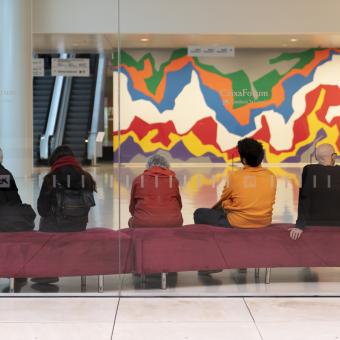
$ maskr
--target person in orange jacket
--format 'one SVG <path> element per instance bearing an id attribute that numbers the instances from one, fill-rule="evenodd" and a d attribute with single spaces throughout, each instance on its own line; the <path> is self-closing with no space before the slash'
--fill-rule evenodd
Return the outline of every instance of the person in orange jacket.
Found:
<path id="1" fill-rule="evenodd" d="M 255 140 L 250 138 L 246 138 L 238 142 L 238 150 L 243 167 L 242 169 L 230 173 L 230 174 L 220 199 L 211 209 L 207 208 L 199 208 L 194 213 L 194 220 L 196 224 L 206 224 L 224 227 L 245 228 L 261 228 L 269 226 L 272 221 L 273 206 L 275 202 L 276 188 L 276 176 L 270 171 L 262 167 L 261 164 L 264 157 L 264 150 L 262 144 Z"/>

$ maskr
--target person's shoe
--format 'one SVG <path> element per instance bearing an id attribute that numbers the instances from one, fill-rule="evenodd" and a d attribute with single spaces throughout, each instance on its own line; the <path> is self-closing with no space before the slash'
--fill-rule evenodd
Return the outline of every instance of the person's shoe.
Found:
<path id="1" fill-rule="evenodd" d="M 48 284 L 55 283 L 59 281 L 59 278 L 57 277 L 48 277 L 44 278 L 31 278 L 31 281 L 35 283 L 42 284 Z"/>
<path id="2" fill-rule="evenodd" d="M 243 274 L 247 273 L 247 268 L 239 268 L 238 271 L 238 273 Z"/>
<path id="3" fill-rule="evenodd" d="M 198 271 L 198 274 L 201 275 L 209 275 L 222 272 L 224 270 L 218 269 L 220 270 L 215 269 L 217 270 L 204 270 Z"/>
<path id="4" fill-rule="evenodd" d="M 59 292 L 59 286 L 57 285 L 51 284 L 47 284 L 35 283 L 31 285 L 31 287 L 32 289 L 37 291 L 41 293 L 55 293 Z"/>
<path id="5" fill-rule="evenodd" d="M 20 291 L 27 282 L 28 281 L 27 278 L 15 278 L 14 281 L 14 292 L 20 292 Z M 10 287 L 8 286 L 2 290 L 2 293 L 9 293 L 10 291 Z"/>
<path id="6" fill-rule="evenodd" d="M 27 283 L 28 279 L 26 278 L 15 278 L 15 284 L 25 285 Z"/>

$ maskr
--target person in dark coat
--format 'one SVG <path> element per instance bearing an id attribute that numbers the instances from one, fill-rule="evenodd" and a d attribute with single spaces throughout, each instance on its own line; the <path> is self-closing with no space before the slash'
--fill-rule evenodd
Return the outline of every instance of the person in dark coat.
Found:
<path id="1" fill-rule="evenodd" d="M 22 201 L 18 192 L 18 189 L 12 173 L 4 167 L 2 163 L 3 161 L 3 152 L 1 148 L 0 150 L 0 206 L 5 205 L 18 205 L 22 204 Z"/>
<path id="2" fill-rule="evenodd" d="M 129 227 L 136 228 L 169 227 L 178 227 L 183 225 L 183 220 L 181 212 L 182 204 L 179 188 L 179 183 L 174 172 L 170 170 L 169 164 L 164 157 L 156 154 L 149 159 L 147 163 L 147 168 L 142 174 L 135 178 L 132 184 L 130 203 L 129 210 L 132 216 L 129 221 Z"/>
<path id="3" fill-rule="evenodd" d="M 49 161 L 51 168 L 50 172 L 45 176 L 38 200 L 38 211 L 41 217 L 39 230 L 47 232 L 63 232 L 80 231 L 85 230 L 88 222 L 88 211 L 82 215 L 76 212 L 68 214 L 60 210 L 60 201 L 58 204 L 58 199 L 69 199 L 70 196 L 84 192 L 88 194 L 90 198 L 96 190 L 96 183 L 90 174 L 84 170 L 76 159 L 71 149 L 67 146 L 58 146 L 52 154 Z M 89 208 L 94 205 L 94 201 L 89 203 Z"/>
<path id="4" fill-rule="evenodd" d="M 40 193 L 38 200 L 38 211 L 41 217 L 39 231 L 46 232 L 76 232 L 85 230 L 88 222 L 88 214 L 91 207 L 94 206 L 93 194 L 96 190 L 96 183 L 90 174 L 84 170 L 76 159 L 71 149 L 67 146 L 59 146 L 53 152 L 49 160 L 51 170 L 44 178 Z M 46 278 L 34 278 L 30 279 L 37 284 L 48 284 L 57 282 L 59 277 L 48 277 Z M 87 198 L 90 202 L 84 202 Z"/>
<path id="5" fill-rule="evenodd" d="M 290 229 L 290 237 L 294 240 L 299 239 L 302 234 L 305 227 L 312 226 L 340 226 L 340 211 L 338 206 L 340 198 L 340 167 L 335 164 L 337 155 L 332 145 L 328 144 L 321 144 L 316 149 L 315 154 L 318 164 L 311 164 L 304 167 L 302 173 L 302 184 L 299 192 L 298 215 L 295 227 Z"/>
<path id="6" fill-rule="evenodd" d="M 32 207 L 28 204 L 23 204 L 19 194 L 17 186 L 12 173 L 3 166 L 3 153 L 0 148 L 0 232 L 16 232 L 33 230 L 35 225 L 34 222 L 36 215 Z"/>

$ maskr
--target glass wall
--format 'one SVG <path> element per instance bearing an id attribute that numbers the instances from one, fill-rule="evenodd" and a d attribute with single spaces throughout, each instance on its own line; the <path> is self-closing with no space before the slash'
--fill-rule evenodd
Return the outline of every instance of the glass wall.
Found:
<path id="1" fill-rule="evenodd" d="M 233 35 L 173 34 L 150 33 L 146 29 L 139 34 L 121 35 L 119 55 L 114 62 L 119 65 L 115 76 L 114 93 L 119 87 L 119 125 L 114 130 L 114 147 L 115 159 L 120 160 L 120 228 L 133 227 L 133 231 L 129 230 L 134 240 L 134 275 L 126 274 L 122 286 L 122 296 L 140 295 L 192 296 L 286 294 L 295 290 L 288 282 L 292 282 L 304 291 L 314 289 L 319 277 L 335 280 L 339 278 L 339 272 L 335 269 L 315 268 L 301 269 L 298 261 L 286 262 L 276 257 L 277 252 L 283 256 L 289 247 L 294 247 L 290 227 L 301 237 L 301 230 L 294 227 L 298 216 L 299 193 L 303 165 L 320 162 L 315 158 L 316 147 L 327 143 L 334 154 L 338 152 L 338 130 L 331 121 L 323 118 L 328 109 L 327 98 L 332 98 L 331 89 L 320 84 L 333 84 L 332 72 L 322 71 L 324 67 L 335 67 L 338 49 L 294 46 L 288 37 L 280 37 L 268 44 L 270 37 L 244 36 L 242 41 Z M 161 14 L 168 17 L 159 32 L 171 21 L 183 23 L 169 11 Z M 195 30 L 195 20 L 187 19 L 186 32 Z M 271 280 L 281 285 L 268 285 L 271 271 L 265 267 L 283 267 L 272 271 Z M 248 141 L 237 144 L 246 137 L 260 142 Z M 256 161 L 252 162 L 247 150 L 252 154 Z M 200 207 L 210 209 L 197 211 Z M 277 225 L 268 229 L 272 223 Z"/>
<path id="2" fill-rule="evenodd" d="M 337 48 L 317 47 L 313 41 L 299 44 L 299 37 L 265 34 L 227 34 L 220 31 L 205 33 L 198 28 L 197 19 L 177 13 L 170 7 L 159 5 L 160 20 L 151 15 L 155 9 L 146 0 L 142 20 L 139 5 L 134 8 L 119 0 L 105 1 L 98 8 L 86 7 L 76 24 L 70 25 L 69 11 L 65 14 L 35 10 L 34 1 L 8 0 L 0 13 L 6 13 L 0 43 L 0 253 L 5 260 L 0 263 L 0 294 L 18 293 L 55 294 L 106 294 L 114 296 L 193 296 L 285 294 L 306 291 L 339 293 L 335 287 L 317 286 L 321 282 L 339 281 L 338 268 L 325 268 L 325 263 L 334 266 L 334 262 L 325 260 L 321 249 L 311 246 L 314 236 L 295 227 L 296 220 L 301 221 L 301 178 L 303 166 L 319 163 L 331 172 L 311 175 L 310 186 L 318 187 L 316 175 L 325 190 L 334 188 L 337 168 L 333 166 L 339 150 Z M 45 31 L 38 24 L 48 14 L 64 29 Z M 328 215 L 337 221 L 326 192 L 322 203 Z M 315 257 L 309 262 L 302 262 L 301 249 L 313 249 Z M 272 266 L 271 280 L 279 285 L 268 285 Z M 332 224 L 330 220 L 320 221 L 314 223 Z M 325 152 L 329 163 L 322 161 Z"/>

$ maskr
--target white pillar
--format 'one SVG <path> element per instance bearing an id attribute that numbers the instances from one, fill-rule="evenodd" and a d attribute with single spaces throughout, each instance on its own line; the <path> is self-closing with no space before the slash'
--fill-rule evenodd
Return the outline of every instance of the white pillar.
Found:
<path id="1" fill-rule="evenodd" d="M 31 0 L 0 0 L 0 146 L 4 152 L 4 165 L 13 173 L 15 177 L 26 177 L 32 175 L 33 159 L 33 134 L 32 103 L 33 92 L 32 87 L 32 65 L 31 26 Z"/>

